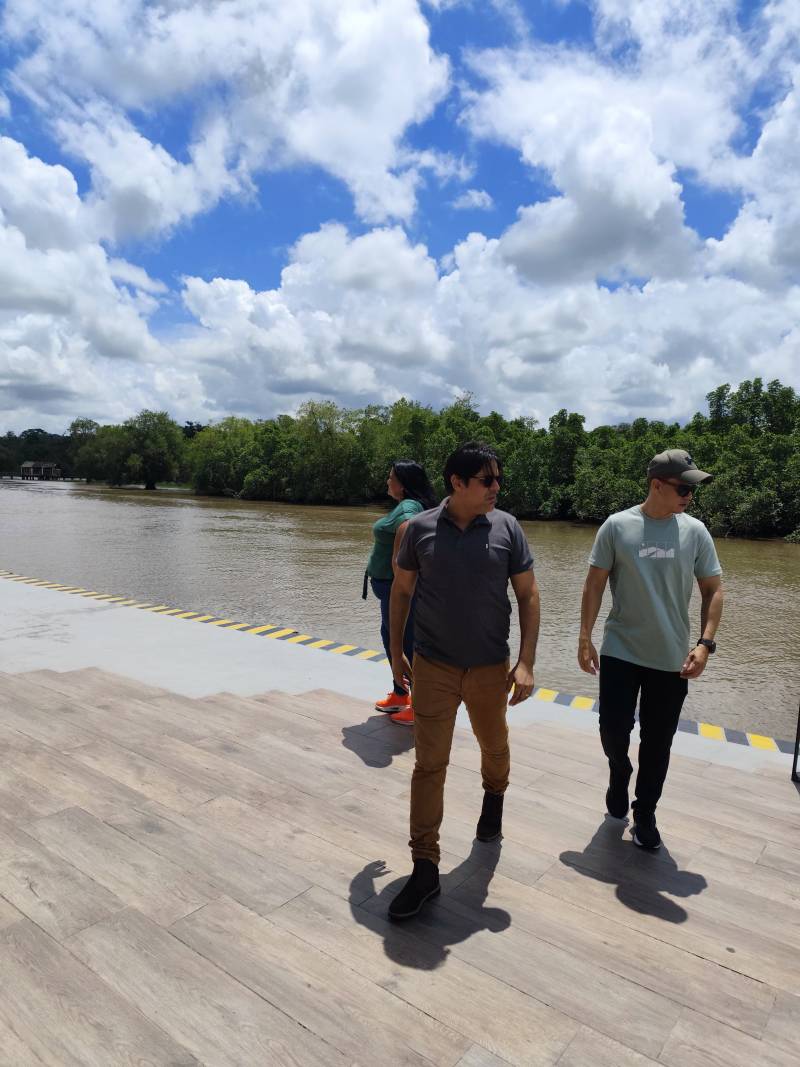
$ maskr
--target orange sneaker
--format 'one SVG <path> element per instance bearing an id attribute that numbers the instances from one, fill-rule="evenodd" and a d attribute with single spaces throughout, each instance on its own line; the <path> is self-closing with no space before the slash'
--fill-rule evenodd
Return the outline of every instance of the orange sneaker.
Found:
<path id="1" fill-rule="evenodd" d="M 413 706 L 409 703 L 408 708 L 389 715 L 392 721 L 402 725 L 413 726 L 414 724 L 414 715 Z"/>
<path id="2" fill-rule="evenodd" d="M 398 694 L 391 692 L 383 699 L 375 702 L 375 709 L 382 712 L 397 712 L 405 710 L 411 706 L 411 699 L 409 694 Z"/>

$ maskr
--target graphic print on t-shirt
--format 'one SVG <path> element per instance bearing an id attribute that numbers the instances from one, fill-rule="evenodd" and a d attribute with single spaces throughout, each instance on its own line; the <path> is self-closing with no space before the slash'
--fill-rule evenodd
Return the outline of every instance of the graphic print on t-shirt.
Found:
<path id="1" fill-rule="evenodd" d="M 657 559 L 674 559 L 676 554 L 674 542 L 649 541 L 644 541 L 640 543 L 638 554 L 640 558 Z"/>

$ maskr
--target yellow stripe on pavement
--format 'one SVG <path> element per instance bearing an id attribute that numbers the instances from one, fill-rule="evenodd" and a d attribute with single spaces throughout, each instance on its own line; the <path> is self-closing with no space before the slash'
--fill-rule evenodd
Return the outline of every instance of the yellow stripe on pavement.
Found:
<path id="1" fill-rule="evenodd" d="M 748 733 L 747 736 L 751 746 L 759 749 L 772 750 L 777 750 L 777 746 L 775 742 L 772 738 L 758 734 Z"/>
<path id="2" fill-rule="evenodd" d="M 533 694 L 536 699 L 547 702 L 553 702 L 558 692 L 552 689 L 540 688 Z"/>
<path id="3" fill-rule="evenodd" d="M 268 624 L 249 628 L 248 632 L 252 634 L 259 634 L 269 632 L 267 631 L 278 629 L 276 625 L 272 624 Z"/>
<path id="4" fill-rule="evenodd" d="M 312 635 L 304 634 L 297 634 L 292 637 L 287 639 L 286 643 L 299 643 L 303 641 L 310 640 Z"/>
<path id="5" fill-rule="evenodd" d="M 579 696 L 574 696 L 570 704 L 570 708 L 581 710 L 590 710 L 593 708 L 595 701 L 591 698 Z"/>
<path id="6" fill-rule="evenodd" d="M 218 626 L 224 626 L 234 621 L 232 619 L 224 618 L 217 618 L 210 622 L 209 625 Z"/>
<path id="7" fill-rule="evenodd" d="M 700 736 L 710 739 L 719 740 L 725 740 L 724 730 L 719 726 L 703 723 L 698 723 L 698 729 Z"/>
<path id="8" fill-rule="evenodd" d="M 205 615 L 201 615 L 191 621 L 204 622 L 208 620 L 214 619 L 214 615 L 206 614 Z"/>
<path id="9" fill-rule="evenodd" d="M 198 615 L 198 612 L 188 611 L 184 611 L 179 614 L 175 617 L 183 619 L 187 618 L 191 618 Z"/>
<path id="10" fill-rule="evenodd" d="M 323 649 L 333 645 L 335 643 L 331 640 L 325 639 L 320 639 L 309 644 L 304 647 L 318 649 Z"/>
<path id="11" fill-rule="evenodd" d="M 242 630 L 247 628 L 251 624 L 247 623 L 238 623 L 227 628 L 233 630 Z"/>
<path id="12" fill-rule="evenodd" d="M 352 650 L 356 648 L 357 646 L 350 644 L 343 644 L 335 648 L 330 649 L 331 654 L 343 654 Z"/>
<path id="13" fill-rule="evenodd" d="M 284 628 L 267 634 L 267 637 L 274 639 L 282 637 L 291 634 L 295 634 L 296 632 L 294 628 Z"/>
<path id="14" fill-rule="evenodd" d="M 355 659 L 371 659 L 377 656 L 383 654 L 375 650 L 371 650 L 367 649 L 369 650 L 365 650 L 353 657 Z"/>

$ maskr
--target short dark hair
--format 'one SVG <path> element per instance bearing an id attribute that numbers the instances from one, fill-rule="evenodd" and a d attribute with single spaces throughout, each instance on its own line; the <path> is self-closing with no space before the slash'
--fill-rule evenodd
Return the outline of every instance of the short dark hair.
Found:
<path id="1" fill-rule="evenodd" d="M 423 466 L 415 461 L 407 460 L 395 460 L 392 465 L 392 470 L 403 488 L 406 499 L 411 499 L 419 501 L 425 510 L 435 507 L 437 503 L 437 499 Z"/>
<path id="2" fill-rule="evenodd" d="M 446 492 L 450 493 L 452 489 L 452 476 L 456 476 L 465 482 L 474 477 L 492 463 L 496 463 L 500 474 L 503 469 L 502 462 L 494 449 L 486 443 L 477 441 L 470 441 L 463 444 L 447 458 L 443 473 Z"/>

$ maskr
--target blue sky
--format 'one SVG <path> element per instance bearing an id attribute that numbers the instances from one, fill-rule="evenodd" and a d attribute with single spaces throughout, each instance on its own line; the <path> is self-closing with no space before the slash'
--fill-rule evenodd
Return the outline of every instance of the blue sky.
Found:
<path id="1" fill-rule="evenodd" d="M 63 424 L 79 413 L 110 422 L 148 405 L 204 422 L 233 412 L 267 417 L 323 394 L 351 407 L 409 396 L 438 406 L 467 386 L 481 407 L 545 419 L 560 406 L 582 411 L 590 425 L 639 416 L 689 418 L 710 388 L 760 373 L 800 387 L 797 327 L 800 213 L 796 194 L 800 29 L 793 4 L 709 0 L 527 0 L 298 0 L 290 9 L 274 0 L 212 0 L 204 4 L 54 5 L 43 0 L 8 0 L 3 7 L 0 190 L 0 422 L 3 428 Z M 73 394 L 51 389 L 54 380 L 70 381 Z"/>

